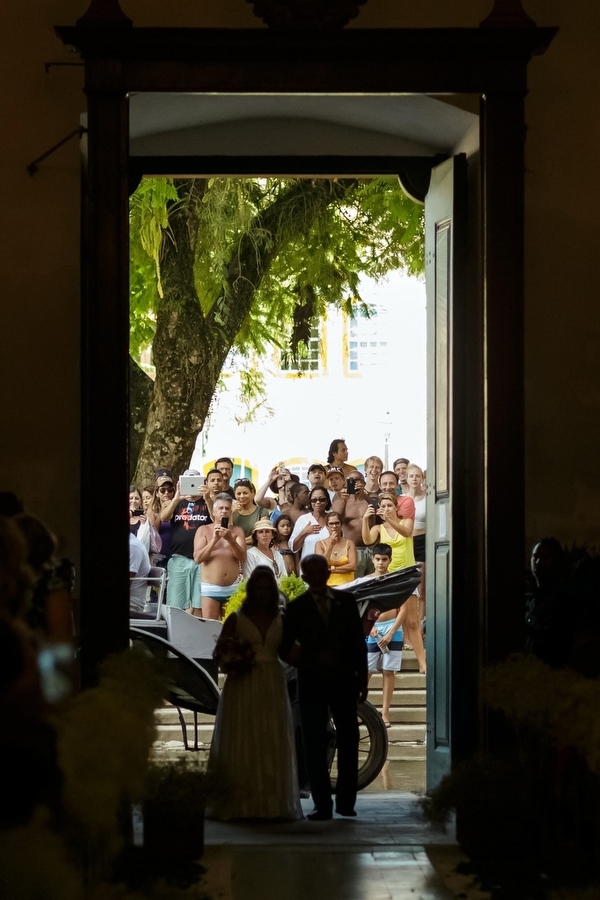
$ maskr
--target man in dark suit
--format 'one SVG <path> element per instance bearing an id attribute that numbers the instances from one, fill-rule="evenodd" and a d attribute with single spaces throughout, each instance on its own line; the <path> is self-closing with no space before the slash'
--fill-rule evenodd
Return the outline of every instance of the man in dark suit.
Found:
<path id="1" fill-rule="evenodd" d="M 356 602 L 352 596 L 328 587 L 329 568 L 324 556 L 308 555 L 302 561 L 302 576 L 309 586 L 309 590 L 287 605 L 280 655 L 298 669 L 299 701 L 307 768 L 315 810 L 307 817 L 312 820 L 331 820 L 333 808 L 327 756 L 329 739 L 328 725 L 330 712 L 336 727 L 338 772 L 336 798 L 336 813 L 353 817 L 357 791 L 359 732 L 357 714 L 357 703 L 366 699 L 368 678 L 365 640 Z"/>

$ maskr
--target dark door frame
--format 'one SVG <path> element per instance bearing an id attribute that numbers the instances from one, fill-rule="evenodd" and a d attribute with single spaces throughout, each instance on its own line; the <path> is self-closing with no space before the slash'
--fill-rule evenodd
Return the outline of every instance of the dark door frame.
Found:
<path id="1" fill-rule="evenodd" d="M 130 92 L 305 93 L 332 94 L 372 93 L 475 94 L 480 95 L 481 188 L 480 221 L 478 228 L 480 328 L 466 357 L 482 360 L 474 397 L 478 427 L 467 428 L 454 452 L 465 460 L 463 474 L 480 501 L 458 513 L 454 529 L 467 556 L 457 555 L 455 577 L 467 596 L 455 599 L 480 626 L 478 648 L 466 648 L 460 635 L 453 635 L 455 659 L 467 652 L 480 663 L 503 658 L 510 648 L 507 635 L 519 633 L 525 511 L 512 510 L 510 532 L 505 529 L 506 459 L 511 460 L 511 496 L 524 497 L 523 246 L 524 102 L 528 61 L 546 49 L 557 29 L 515 26 L 462 29 L 411 29 L 279 32 L 262 29 L 249 30 L 134 28 L 113 2 L 107 18 L 98 12 L 102 4 L 95 2 L 75 27 L 57 27 L 62 42 L 77 48 L 85 61 L 85 91 L 88 102 L 88 148 L 82 313 L 82 498 L 90 497 L 99 472 L 109 472 L 124 497 L 128 486 L 127 440 L 128 436 L 128 96 Z M 127 639 L 127 523 L 113 522 L 111 579 L 99 562 L 105 543 L 106 523 L 82 507 L 81 522 L 82 663 L 84 683 L 93 681 L 98 661 L 109 652 L 125 647 Z"/>

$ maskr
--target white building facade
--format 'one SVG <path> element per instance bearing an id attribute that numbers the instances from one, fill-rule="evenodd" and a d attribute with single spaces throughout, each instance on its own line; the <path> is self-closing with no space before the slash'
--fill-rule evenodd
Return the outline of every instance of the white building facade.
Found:
<path id="1" fill-rule="evenodd" d="M 211 414 L 197 440 L 190 466 L 204 473 L 220 455 L 235 459 L 235 476 L 248 475 L 258 486 L 266 480 L 272 467 L 282 461 L 304 481 L 311 462 L 325 462 L 330 441 L 344 437 L 349 449 L 349 461 L 361 467 L 366 457 L 377 454 L 389 468 L 397 457 L 404 456 L 426 468 L 426 304 L 424 280 L 396 272 L 379 284 L 366 279 L 361 285 L 361 297 L 376 309 L 374 317 L 352 319 L 334 309 L 313 330 L 307 355 L 298 364 L 275 348 L 272 354 L 255 362 L 265 376 L 266 396 L 250 423 L 243 423 L 246 413 L 239 401 L 240 361 L 233 358 L 229 361 Z"/>

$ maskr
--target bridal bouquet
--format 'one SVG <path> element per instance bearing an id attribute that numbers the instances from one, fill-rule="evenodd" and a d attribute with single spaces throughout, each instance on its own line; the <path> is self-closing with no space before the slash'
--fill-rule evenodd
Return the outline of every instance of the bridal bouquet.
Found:
<path id="1" fill-rule="evenodd" d="M 214 654 L 216 660 L 222 672 L 228 675 L 232 675 L 237 677 L 249 674 L 255 664 L 255 653 L 251 645 L 248 641 L 239 639 L 234 637 L 230 637 L 219 641 Z"/>

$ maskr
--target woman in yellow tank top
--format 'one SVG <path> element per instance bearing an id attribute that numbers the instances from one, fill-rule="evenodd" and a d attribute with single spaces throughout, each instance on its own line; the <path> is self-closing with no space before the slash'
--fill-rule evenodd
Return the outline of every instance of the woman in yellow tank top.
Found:
<path id="1" fill-rule="evenodd" d="M 379 497 L 379 508 L 375 511 L 372 507 L 368 506 L 362 520 L 362 535 L 365 545 L 371 545 L 378 542 L 390 545 L 392 549 L 392 560 L 389 567 L 389 572 L 415 564 L 412 534 L 414 525 L 414 519 L 398 519 L 396 499 L 392 494 L 382 493 Z M 370 521 L 376 514 L 383 520 L 380 525 Z"/>
<path id="2" fill-rule="evenodd" d="M 352 581 L 357 565 L 357 558 L 356 547 L 353 541 L 343 537 L 341 519 L 338 513 L 331 511 L 327 516 L 326 522 L 330 537 L 318 542 L 315 548 L 316 553 L 325 557 L 329 565 L 330 575 L 326 585 L 333 587 Z"/>

